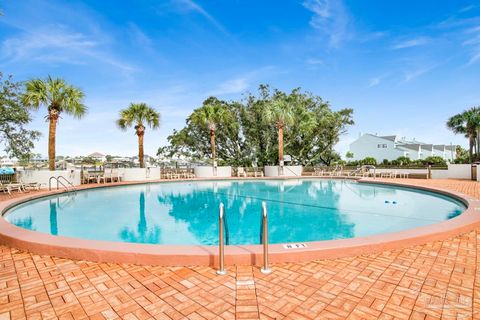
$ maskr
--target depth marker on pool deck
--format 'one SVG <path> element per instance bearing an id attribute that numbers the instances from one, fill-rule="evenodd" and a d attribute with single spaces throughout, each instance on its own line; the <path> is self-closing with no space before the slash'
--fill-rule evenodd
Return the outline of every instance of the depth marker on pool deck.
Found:
<path id="1" fill-rule="evenodd" d="M 282 246 L 286 249 L 295 249 L 304 248 L 308 247 L 307 244 L 303 243 L 294 243 L 292 244 L 285 244 Z"/>

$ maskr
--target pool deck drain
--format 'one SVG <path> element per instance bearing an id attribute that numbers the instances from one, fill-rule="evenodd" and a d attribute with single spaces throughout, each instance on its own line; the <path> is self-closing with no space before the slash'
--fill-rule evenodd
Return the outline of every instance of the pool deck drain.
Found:
<path id="1" fill-rule="evenodd" d="M 432 242 L 408 248 L 355 257 L 297 263 L 273 264 L 273 274 L 265 275 L 255 266 L 228 266 L 226 276 L 217 276 L 214 269 L 207 267 L 168 267 L 97 263 L 35 255 L 0 245 L 0 319 L 236 319 L 448 319 L 480 319 L 480 248 L 480 228 L 448 240 Z M 472 181 L 446 180 L 403 180 L 413 184 L 450 189 L 480 199 L 480 184 Z"/>

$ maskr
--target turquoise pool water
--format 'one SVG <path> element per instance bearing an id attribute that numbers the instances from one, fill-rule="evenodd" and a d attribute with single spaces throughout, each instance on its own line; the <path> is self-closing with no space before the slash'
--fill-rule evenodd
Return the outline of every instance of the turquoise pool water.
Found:
<path id="1" fill-rule="evenodd" d="M 269 220 L 269 238 L 271 243 L 303 242 L 357 237 L 396 231 L 437 223 L 457 216 L 465 210 L 465 205 L 452 198 L 433 193 L 404 188 L 361 183 L 343 180 L 297 179 L 293 180 L 172 182 L 84 190 L 71 195 L 60 195 L 38 199 L 13 208 L 5 214 L 8 221 L 23 228 L 56 235 L 88 239 L 157 244 L 214 245 L 218 243 L 218 208 L 221 201 L 225 206 L 228 244 L 260 244 L 261 202 L 266 200 Z"/>

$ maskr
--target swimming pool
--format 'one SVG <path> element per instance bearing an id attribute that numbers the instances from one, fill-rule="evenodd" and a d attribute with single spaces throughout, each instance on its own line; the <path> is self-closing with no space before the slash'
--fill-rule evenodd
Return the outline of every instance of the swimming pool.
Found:
<path id="1" fill-rule="evenodd" d="M 216 245 L 218 241 L 218 208 L 221 201 L 225 205 L 228 245 L 251 245 L 260 244 L 261 202 L 266 201 L 269 220 L 269 238 L 271 243 L 283 243 L 331 240 L 368 236 L 398 231 L 435 224 L 460 215 L 467 208 L 463 203 L 453 198 L 436 193 L 395 186 L 380 185 L 344 180 L 306 179 L 290 179 L 286 180 L 257 180 L 193 181 L 145 184 L 83 190 L 73 194 L 58 194 L 26 202 L 12 208 L 6 212 L 5 219 L 16 226 L 52 235 L 95 240 L 151 244 L 184 245 Z"/>

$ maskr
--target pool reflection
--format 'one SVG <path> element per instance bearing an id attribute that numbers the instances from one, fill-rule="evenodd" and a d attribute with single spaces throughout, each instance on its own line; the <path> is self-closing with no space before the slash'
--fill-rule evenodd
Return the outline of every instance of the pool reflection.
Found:
<path id="1" fill-rule="evenodd" d="M 136 231 L 129 228 L 130 227 L 125 227 L 121 230 L 120 235 L 121 239 L 126 242 L 145 243 L 155 244 L 159 242 L 160 235 L 161 231 L 160 227 L 156 225 L 152 226 L 151 230 L 149 230 L 146 217 L 145 210 L 145 192 L 141 191 L 139 198 L 139 218 Z"/>

